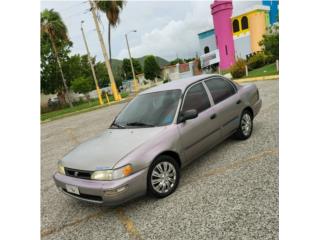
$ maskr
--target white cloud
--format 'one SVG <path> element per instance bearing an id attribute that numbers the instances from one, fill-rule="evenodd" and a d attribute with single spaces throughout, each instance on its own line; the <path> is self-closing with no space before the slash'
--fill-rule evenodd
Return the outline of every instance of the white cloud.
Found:
<path id="1" fill-rule="evenodd" d="M 156 28 L 149 32 L 142 35 L 140 43 L 131 47 L 130 49 L 133 57 L 138 57 L 149 54 L 160 56 L 170 60 L 176 57 L 176 53 L 180 57 L 186 58 L 195 56 L 196 51 L 199 51 L 199 43 L 197 34 L 202 31 L 213 27 L 212 18 L 210 11 L 210 1 L 206 2 L 193 2 L 189 12 L 186 13 L 184 19 L 180 20 L 170 20 L 167 24 L 160 28 Z M 128 56 L 127 48 L 123 48 L 120 52 L 117 57 L 121 59 Z"/>
<path id="2" fill-rule="evenodd" d="M 139 32 L 129 35 L 129 41 L 133 57 L 139 57 L 148 54 L 152 54 L 160 56 L 170 60 L 176 57 L 176 53 L 180 58 L 193 57 L 196 51 L 199 51 L 198 33 L 213 27 L 210 5 L 214 0 L 199 1 L 128 1 L 124 9 L 121 13 L 121 21 L 117 28 L 113 29 L 111 37 L 112 43 L 112 56 L 121 59 L 128 56 L 124 35 L 127 32 L 136 28 Z M 80 29 L 80 25 L 81 19 L 85 21 L 85 30 L 90 50 L 92 55 L 97 57 L 98 62 L 104 59 L 103 57 L 97 34 L 93 30 L 95 27 L 91 13 L 87 11 L 89 8 L 89 2 L 79 1 L 41 1 L 41 9 L 48 8 L 53 8 L 60 13 L 68 28 L 70 37 L 74 44 L 72 50 L 72 54 L 85 54 L 85 49 Z M 238 10 L 245 8 L 251 5 L 261 4 L 261 0 L 257 1 L 240 0 L 233 0 L 234 8 Z M 107 26 L 105 16 L 102 16 L 103 29 L 103 35 L 106 42 L 107 39 Z"/>

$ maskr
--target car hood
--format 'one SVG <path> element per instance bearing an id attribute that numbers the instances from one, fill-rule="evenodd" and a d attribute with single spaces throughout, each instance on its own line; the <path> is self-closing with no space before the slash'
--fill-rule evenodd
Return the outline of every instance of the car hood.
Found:
<path id="1" fill-rule="evenodd" d="M 102 134 L 81 144 L 68 153 L 61 161 L 63 166 L 74 169 L 91 171 L 112 168 L 117 162 L 143 143 L 161 133 L 165 127 L 152 127 L 150 128 L 124 129 L 109 129 Z"/>

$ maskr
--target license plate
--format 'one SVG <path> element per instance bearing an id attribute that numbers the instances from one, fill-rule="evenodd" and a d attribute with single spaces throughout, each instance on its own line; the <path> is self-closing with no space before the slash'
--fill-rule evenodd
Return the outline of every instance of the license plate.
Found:
<path id="1" fill-rule="evenodd" d="M 71 185 L 67 185 L 66 183 L 66 190 L 71 193 L 75 194 L 80 195 L 78 187 Z"/>

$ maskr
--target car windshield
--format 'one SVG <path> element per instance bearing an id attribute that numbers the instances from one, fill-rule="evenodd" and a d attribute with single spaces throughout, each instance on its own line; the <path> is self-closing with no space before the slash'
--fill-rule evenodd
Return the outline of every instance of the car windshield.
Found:
<path id="1" fill-rule="evenodd" d="M 113 123 L 112 127 L 120 128 L 135 127 L 147 127 L 162 126 L 166 125 L 171 124 L 174 118 L 181 94 L 181 90 L 169 90 L 163 91 L 155 92 L 139 95 L 131 101 L 121 113 L 117 117 Z"/>

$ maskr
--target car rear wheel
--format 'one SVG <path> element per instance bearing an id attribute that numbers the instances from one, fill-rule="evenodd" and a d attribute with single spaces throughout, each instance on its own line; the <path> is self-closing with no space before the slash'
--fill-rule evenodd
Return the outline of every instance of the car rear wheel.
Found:
<path id="1" fill-rule="evenodd" d="M 163 198 L 169 195 L 174 192 L 178 185 L 180 176 L 180 169 L 178 164 L 175 159 L 170 156 L 164 155 L 160 155 L 162 156 L 157 157 L 155 161 L 151 165 L 148 172 L 147 187 L 148 185 L 148 192 L 155 197 L 159 198 Z"/>
<path id="2" fill-rule="evenodd" d="M 240 123 L 239 127 L 236 133 L 235 132 L 235 137 L 241 140 L 243 140 L 248 139 L 251 135 L 253 127 L 253 118 L 251 112 L 248 110 L 244 110 L 241 116 Z"/>

